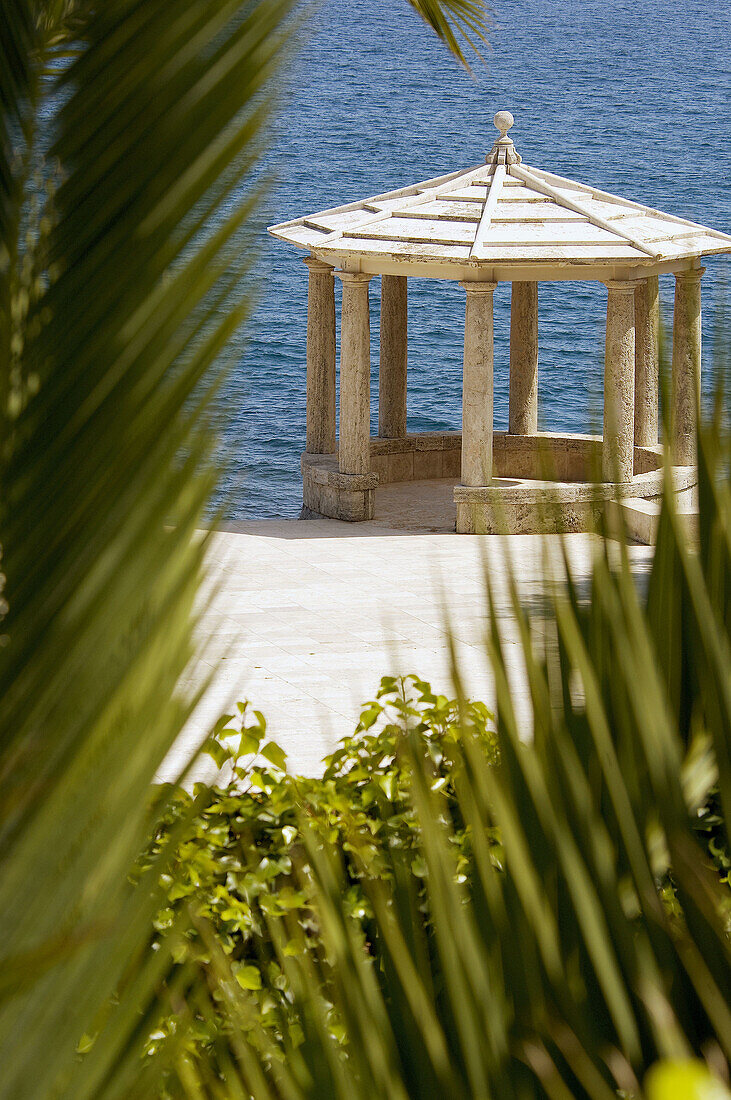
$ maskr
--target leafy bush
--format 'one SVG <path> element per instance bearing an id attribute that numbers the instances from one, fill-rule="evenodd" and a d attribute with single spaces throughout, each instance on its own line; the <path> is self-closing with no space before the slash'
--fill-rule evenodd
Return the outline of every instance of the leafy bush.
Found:
<path id="1" fill-rule="evenodd" d="M 226 786 L 197 785 L 192 794 L 180 789 L 164 792 L 173 798 L 142 864 L 148 866 L 168 849 L 171 836 L 180 831 L 173 858 L 162 877 L 167 902 L 154 923 L 160 934 L 172 927 L 187 904 L 193 900 L 197 921 L 206 920 L 240 987 L 254 993 L 260 1023 L 281 1034 L 288 1018 L 288 984 L 267 926 L 278 917 L 298 926 L 313 949 L 319 936 L 313 883 L 302 835 L 303 822 L 316 831 L 320 842 L 342 855 L 342 901 L 346 914 L 366 929 L 374 914 L 362 886 L 364 876 L 389 879 L 395 851 L 406 861 L 414 878 L 421 882 L 426 872 L 420 846 L 419 827 L 411 794 L 412 770 L 404 752 L 407 729 L 429 773 L 430 788 L 452 827 L 457 873 L 463 875 L 469 862 L 469 838 L 455 793 L 455 772 L 462 722 L 469 722 L 489 761 L 496 761 L 496 744 L 490 711 L 481 703 L 465 703 L 461 713 L 457 701 L 433 693 L 429 684 L 413 677 L 383 677 L 376 698 L 365 705 L 354 735 L 343 739 L 329 758 L 322 779 L 288 775 L 283 750 L 266 737 L 266 718 L 248 704 L 239 704 L 239 714 L 223 716 L 204 748 L 228 777 Z M 210 1055 L 222 1020 L 215 1015 L 194 1028 L 191 1046 Z M 148 1048 L 151 1054 L 161 1049 L 176 1025 L 173 1017 L 157 1026 Z M 192 927 L 187 950 L 208 962 L 210 952 Z M 336 1017 L 329 1020 L 333 1033 L 341 1033 Z"/>

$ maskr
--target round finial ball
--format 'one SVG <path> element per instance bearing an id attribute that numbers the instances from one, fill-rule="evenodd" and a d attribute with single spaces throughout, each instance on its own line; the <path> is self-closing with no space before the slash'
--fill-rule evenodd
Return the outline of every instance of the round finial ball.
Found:
<path id="1" fill-rule="evenodd" d="M 494 117 L 494 125 L 499 131 L 502 138 L 506 135 L 508 130 L 514 125 L 514 116 L 508 111 L 499 111 Z"/>

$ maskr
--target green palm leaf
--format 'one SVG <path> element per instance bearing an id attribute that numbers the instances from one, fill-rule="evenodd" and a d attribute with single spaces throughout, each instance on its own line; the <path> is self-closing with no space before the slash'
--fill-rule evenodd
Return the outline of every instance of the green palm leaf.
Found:
<path id="1" fill-rule="evenodd" d="M 489 8 L 487 0 L 408 0 L 412 7 L 447 45 L 456 58 L 468 68 L 467 61 L 458 37 L 460 35 L 471 49 L 478 51 L 480 44 L 486 43 L 486 25 Z"/>
<path id="2" fill-rule="evenodd" d="M 2 32 L 2 135 L 0 170 L 2 186 L 3 416 L 0 511 L 7 608 L 0 662 L 0 923 L 4 971 L 24 980 L 4 983 L 0 995 L 0 1097 L 131 1095 L 142 1071 L 139 1011 L 154 1015 L 157 990 L 172 966 L 168 950 L 146 954 L 158 899 L 150 884 L 132 888 L 125 877 L 150 828 L 148 784 L 189 715 L 193 701 L 175 693 L 180 675 L 192 659 L 193 609 L 206 543 L 195 535 L 216 477 L 206 408 L 227 375 L 226 344 L 247 313 L 243 229 L 252 206 L 250 175 L 268 107 L 261 94 L 282 57 L 291 2 L 232 3 L 225 0 L 113 0 L 94 9 L 46 8 L 37 23 L 30 4 L 10 3 Z M 79 37 L 73 56 L 48 93 L 60 99 L 52 154 L 61 167 L 43 287 L 29 306 L 22 330 L 22 397 L 10 401 L 10 319 L 23 259 L 17 244 L 23 184 L 8 148 L 31 131 L 37 90 L 52 51 L 69 41 L 69 25 Z M 110 1019 L 106 1006 L 120 981 L 134 994 Z M 103 1034 L 81 1063 L 75 1051 L 83 1032 Z"/>

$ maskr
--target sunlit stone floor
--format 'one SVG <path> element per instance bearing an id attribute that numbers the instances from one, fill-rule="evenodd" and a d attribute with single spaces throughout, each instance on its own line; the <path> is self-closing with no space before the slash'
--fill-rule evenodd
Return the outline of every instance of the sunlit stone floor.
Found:
<path id="1" fill-rule="evenodd" d="M 384 674 L 415 672 L 443 693 L 451 691 L 448 630 L 454 635 L 460 671 L 469 695 L 493 704 L 493 683 L 484 648 L 487 615 L 483 570 L 489 573 L 520 719 L 529 737 L 531 728 L 523 665 L 506 584 L 508 555 L 513 563 L 522 599 L 533 613 L 536 639 L 541 635 L 545 592 L 543 551 L 558 551 L 558 536 L 457 536 L 452 531 L 451 481 L 391 486 L 378 491 L 375 520 L 355 525 L 331 520 L 266 520 L 236 523 L 213 536 L 209 561 L 209 584 L 201 599 L 203 614 L 199 630 L 203 658 L 184 686 L 195 686 L 212 676 L 210 690 L 163 765 L 161 778 L 172 779 L 205 732 L 235 701 L 247 698 L 267 716 L 270 734 L 288 752 L 290 771 L 315 775 L 338 739 L 354 730 L 361 704 L 373 696 Z M 576 533 L 565 538 L 573 575 L 586 586 L 596 538 Z M 641 583 L 651 564 L 652 547 L 630 547 L 633 567 Z M 193 775 L 210 777 L 213 765 L 203 758 Z"/>

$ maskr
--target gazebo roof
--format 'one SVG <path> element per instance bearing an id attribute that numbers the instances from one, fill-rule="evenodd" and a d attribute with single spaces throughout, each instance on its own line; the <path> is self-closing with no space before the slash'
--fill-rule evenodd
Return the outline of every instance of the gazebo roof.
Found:
<path id="1" fill-rule="evenodd" d="M 479 278 L 510 279 L 531 274 L 543 278 L 593 278 L 627 274 L 627 268 L 643 267 L 641 274 L 682 269 L 702 255 L 731 252 L 731 236 L 522 163 L 507 132 L 514 123 L 509 112 L 499 112 L 494 119 L 500 135 L 484 164 L 273 226 L 268 232 L 346 270 L 472 279 Z"/>

